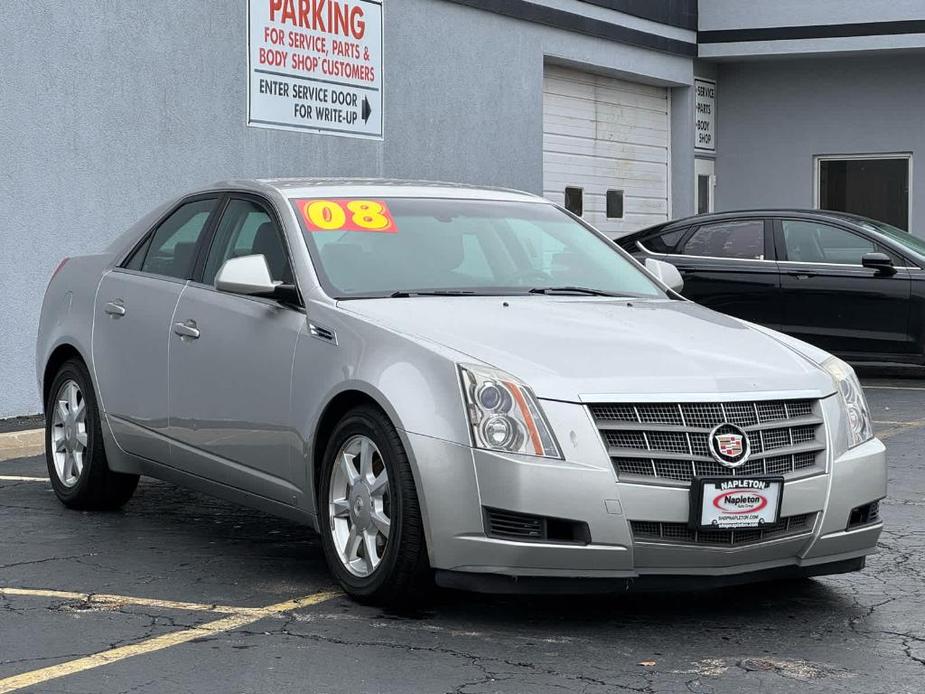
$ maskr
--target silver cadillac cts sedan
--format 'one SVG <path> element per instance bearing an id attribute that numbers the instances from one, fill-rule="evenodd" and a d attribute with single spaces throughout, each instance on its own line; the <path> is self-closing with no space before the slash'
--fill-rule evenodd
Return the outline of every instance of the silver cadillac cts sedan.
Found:
<path id="1" fill-rule="evenodd" d="M 544 199 L 514 191 L 404 181 L 284 180 L 227 181 L 169 202 L 147 215 L 102 253 L 62 260 L 46 291 L 37 341 L 37 377 L 45 405 L 47 462 L 54 490 L 66 506 L 83 509 L 117 508 L 130 500 L 140 475 L 149 475 L 309 524 L 320 533 L 331 572 L 350 595 L 370 603 L 411 601 L 430 583 L 481 591 L 615 591 L 635 587 L 706 586 L 859 570 L 882 532 L 877 503 L 886 493 L 885 447 L 873 436 L 865 397 L 851 368 L 831 355 L 784 335 L 705 309 L 680 297 L 681 279 L 674 267 L 653 260 L 643 267 L 587 224 Z"/>

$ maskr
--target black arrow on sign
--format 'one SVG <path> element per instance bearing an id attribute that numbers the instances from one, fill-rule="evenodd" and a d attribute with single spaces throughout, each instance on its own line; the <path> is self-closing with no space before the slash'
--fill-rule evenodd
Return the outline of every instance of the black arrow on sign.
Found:
<path id="1" fill-rule="evenodd" d="M 361 113 L 364 123 L 366 123 L 371 114 L 371 107 L 367 98 L 364 96 L 361 108 Z"/>

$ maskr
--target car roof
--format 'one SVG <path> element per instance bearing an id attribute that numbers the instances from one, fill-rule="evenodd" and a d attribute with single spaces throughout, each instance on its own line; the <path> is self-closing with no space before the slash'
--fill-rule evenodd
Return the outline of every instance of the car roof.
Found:
<path id="1" fill-rule="evenodd" d="M 652 226 L 643 231 L 662 229 L 667 230 L 679 226 L 688 226 L 694 223 L 703 223 L 709 221 L 727 219 L 733 217 L 778 217 L 792 215 L 853 222 L 866 221 L 862 216 L 839 211 L 799 208 L 757 208 L 749 209 L 733 210 L 695 215 Z"/>
<path id="2" fill-rule="evenodd" d="M 210 189 L 225 189 L 252 190 L 256 192 L 274 191 L 287 198 L 312 197 L 350 197 L 359 195 L 373 197 L 416 197 L 528 202 L 552 204 L 544 198 L 530 193 L 513 189 L 444 182 L 374 178 L 300 178 L 235 179 L 217 182 Z"/>

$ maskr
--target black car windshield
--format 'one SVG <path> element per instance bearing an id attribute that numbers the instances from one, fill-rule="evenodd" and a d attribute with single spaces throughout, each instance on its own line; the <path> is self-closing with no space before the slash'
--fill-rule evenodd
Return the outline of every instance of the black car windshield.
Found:
<path id="1" fill-rule="evenodd" d="M 908 232 L 886 223 L 859 216 L 852 216 L 852 220 L 860 226 L 867 229 L 880 233 L 909 250 L 920 256 L 925 257 L 925 240 L 915 236 Z"/>
<path id="2" fill-rule="evenodd" d="M 429 295 L 514 295 L 571 294 L 587 296 L 664 297 L 662 290 L 612 245 L 556 207 L 545 203 L 423 198 L 357 199 L 299 199 L 291 200 L 322 283 L 328 294 L 340 298 Z"/>

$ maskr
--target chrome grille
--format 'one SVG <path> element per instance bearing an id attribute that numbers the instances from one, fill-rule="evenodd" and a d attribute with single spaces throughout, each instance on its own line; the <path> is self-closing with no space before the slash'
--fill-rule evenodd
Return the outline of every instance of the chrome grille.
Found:
<path id="1" fill-rule="evenodd" d="M 783 476 L 809 473 L 814 468 L 823 469 L 824 437 L 821 417 L 814 400 L 743 401 L 716 403 L 641 403 L 591 404 L 589 408 L 607 448 L 615 469 L 620 477 L 658 479 L 688 482 L 695 477 L 770 474 Z M 722 466 L 711 457 L 708 445 L 709 432 L 724 422 L 734 424 L 745 430 L 752 453 L 745 464 L 735 469 Z"/>
<path id="2" fill-rule="evenodd" d="M 717 545 L 734 546 L 806 533 L 811 530 L 815 522 L 815 513 L 808 513 L 781 518 L 779 522 L 755 529 L 714 529 L 702 531 L 692 529 L 684 523 L 645 521 L 630 521 L 634 538 L 640 541 L 679 544 Z"/>

